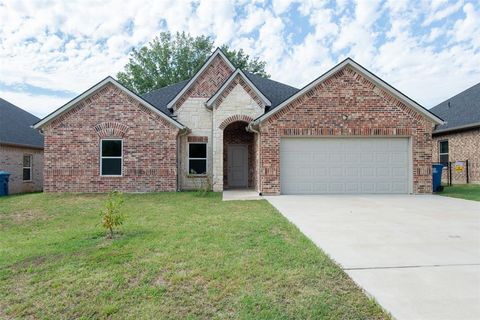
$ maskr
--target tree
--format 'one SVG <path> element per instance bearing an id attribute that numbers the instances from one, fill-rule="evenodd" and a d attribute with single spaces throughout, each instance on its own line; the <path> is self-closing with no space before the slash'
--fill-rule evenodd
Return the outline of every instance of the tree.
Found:
<path id="1" fill-rule="evenodd" d="M 123 224 L 125 217 L 121 214 L 120 209 L 124 201 L 122 196 L 118 191 L 113 191 L 109 193 L 109 194 L 107 199 L 105 203 L 105 208 L 101 211 L 102 219 L 102 226 L 109 231 L 109 238 L 113 238 L 114 234 L 114 228 L 115 228 Z"/>
<path id="2" fill-rule="evenodd" d="M 150 91 L 191 78 L 201 67 L 214 50 L 214 43 L 210 37 L 202 36 L 194 37 L 184 32 L 180 33 L 178 32 L 173 36 L 168 32 L 162 32 L 159 36 L 154 38 L 149 44 L 138 49 L 132 49 L 129 60 L 122 71 L 117 74 L 119 82 L 139 94 L 143 94 Z M 230 48 L 224 44 L 221 48 L 233 65 L 242 69 L 265 77 L 270 77 L 265 71 L 266 63 L 257 58 L 251 59 L 242 49 L 237 51 Z"/>
<path id="3" fill-rule="evenodd" d="M 238 51 L 230 49 L 227 45 L 222 45 L 221 49 L 236 68 L 240 68 L 241 70 L 250 72 L 266 78 L 270 78 L 270 75 L 265 72 L 266 61 L 262 61 L 257 58 L 252 58 L 243 51 L 243 49 L 238 50 Z"/>

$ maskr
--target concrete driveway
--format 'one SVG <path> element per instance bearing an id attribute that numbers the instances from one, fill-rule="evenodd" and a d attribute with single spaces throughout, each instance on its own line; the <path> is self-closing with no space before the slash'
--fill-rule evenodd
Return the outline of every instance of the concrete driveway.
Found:
<path id="1" fill-rule="evenodd" d="M 266 197 L 266 199 L 344 269 L 351 278 L 397 319 L 480 319 L 480 202 L 463 200 L 431 195 L 418 196 L 398 195 L 323 195 L 321 196 L 286 196 Z"/>

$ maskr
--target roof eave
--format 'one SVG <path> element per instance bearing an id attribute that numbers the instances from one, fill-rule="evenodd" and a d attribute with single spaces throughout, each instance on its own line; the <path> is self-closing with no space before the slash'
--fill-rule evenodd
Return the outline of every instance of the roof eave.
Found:
<path id="1" fill-rule="evenodd" d="M 33 145 L 27 144 L 16 143 L 5 141 L 0 141 L 0 145 L 13 146 L 13 147 L 26 148 L 42 150 L 44 149 L 44 146 Z"/>
<path id="2" fill-rule="evenodd" d="M 480 122 L 476 122 L 478 123 L 475 123 L 464 125 L 438 130 L 433 131 L 433 135 L 437 135 L 441 134 L 450 133 L 461 131 L 465 131 L 474 129 L 479 128 L 480 128 Z"/>

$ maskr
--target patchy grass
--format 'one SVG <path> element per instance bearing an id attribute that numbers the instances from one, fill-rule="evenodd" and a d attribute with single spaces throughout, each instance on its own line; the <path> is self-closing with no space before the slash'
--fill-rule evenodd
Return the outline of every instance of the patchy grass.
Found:
<path id="1" fill-rule="evenodd" d="M 452 197 L 465 199 L 470 200 L 480 201 L 480 184 L 463 184 L 461 185 L 444 186 L 444 191 L 437 194 L 439 195 Z"/>
<path id="2" fill-rule="evenodd" d="M 122 210 L 128 218 L 115 239 L 107 239 L 100 225 L 100 211 L 106 195 L 40 194 L 0 197 L 0 318 L 71 319 L 137 318 L 146 319 L 383 319 L 388 317 L 375 302 L 366 297 L 358 287 L 331 260 L 265 201 L 222 202 L 219 193 L 200 198 L 193 193 L 169 193 L 125 195 L 125 203 Z"/>

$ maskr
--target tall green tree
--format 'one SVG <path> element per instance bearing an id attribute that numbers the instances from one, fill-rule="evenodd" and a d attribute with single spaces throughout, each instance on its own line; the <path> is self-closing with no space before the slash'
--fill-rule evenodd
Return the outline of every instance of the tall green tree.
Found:
<path id="1" fill-rule="evenodd" d="M 168 32 L 162 32 L 159 36 L 155 37 L 149 44 L 138 49 L 132 49 L 129 60 L 122 71 L 117 74 L 119 82 L 139 94 L 141 94 L 172 84 L 191 78 L 201 67 L 214 50 L 214 41 L 209 37 L 203 36 L 193 37 L 185 32 L 172 34 Z M 227 45 L 223 45 L 221 49 L 230 60 L 234 66 L 242 69 L 265 77 L 269 77 L 265 70 L 266 63 L 256 58 L 252 58 L 241 49 L 239 50 L 230 49 Z"/>

